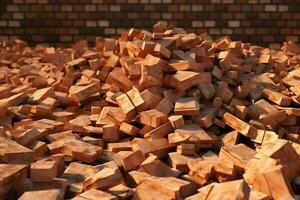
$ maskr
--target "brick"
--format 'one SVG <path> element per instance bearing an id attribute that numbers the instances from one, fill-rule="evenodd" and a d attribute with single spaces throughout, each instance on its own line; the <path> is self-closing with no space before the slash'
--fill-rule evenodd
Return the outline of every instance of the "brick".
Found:
<path id="1" fill-rule="evenodd" d="M 268 99 L 281 106 L 288 106 L 290 105 L 291 101 L 290 97 L 287 96 L 278 92 L 268 89 L 264 89 L 263 92 L 263 93 Z"/>
<path id="2" fill-rule="evenodd" d="M 121 7 L 118 5 L 111 5 L 110 8 L 111 11 L 116 12 L 121 10 Z"/>
<path id="3" fill-rule="evenodd" d="M 200 111 L 200 106 L 198 100 L 194 98 L 179 98 L 175 103 L 174 113 L 177 115 L 198 115 Z"/>
<path id="4" fill-rule="evenodd" d="M 142 73 L 141 78 L 139 83 L 143 86 L 143 87 L 148 88 L 152 86 L 161 86 L 163 83 L 163 77 L 162 70 L 164 69 L 165 65 L 164 61 L 161 59 L 148 54 L 143 62 L 142 69 Z"/>
<path id="5" fill-rule="evenodd" d="M 28 144 L 29 149 L 31 149 L 34 153 L 34 157 L 36 158 L 44 156 L 48 151 L 48 149 L 46 143 L 41 141 L 36 141 L 32 142 L 29 146 Z"/>
<path id="6" fill-rule="evenodd" d="M 73 88 L 71 87 L 69 91 L 69 99 L 73 101 L 78 102 L 82 101 L 86 99 L 92 95 L 100 91 L 100 87 L 98 83 L 93 83 L 86 86 L 74 87 Z"/>
<path id="7" fill-rule="evenodd" d="M 141 94 L 136 88 L 132 88 L 131 90 L 126 93 L 126 94 L 132 103 L 135 108 L 137 112 L 140 112 L 146 109 L 146 103 Z"/>
<path id="8" fill-rule="evenodd" d="M 281 12 L 285 12 L 289 11 L 289 6 L 287 5 L 279 5 L 278 7 L 278 11 Z"/>
<path id="9" fill-rule="evenodd" d="M 96 5 L 85 5 L 85 11 L 90 12 L 96 11 Z"/>
<path id="10" fill-rule="evenodd" d="M 48 97 L 52 97 L 50 96 L 54 95 L 54 89 L 52 87 L 48 87 L 46 88 L 40 89 L 36 91 L 31 95 L 29 97 L 27 101 L 30 103 L 40 103 Z"/>
<path id="11" fill-rule="evenodd" d="M 54 188 L 52 189 L 48 189 L 36 191 L 27 191 L 22 194 L 22 195 L 18 198 L 23 200 L 38 199 L 42 198 L 45 199 L 51 199 L 56 198 L 54 199 L 59 199 L 64 195 L 64 191 L 61 191 L 63 190 L 58 188 Z"/>
<path id="12" fill-rule="evenodd" d="M 214 27 L 216 25 L 215 21 L 204 21 L 204 26 L 207 27 Z"/>
<path id="13" fill-rule="evenodd" d="M 177 146 L 177 152 L 183 155 L 194 155 L 195 153 L 195 145 L 193 144 L 183 143 Z"/>
<path id="14" fill-rule="evenodd" d="M 113 142 L 118 140 L 119 138 L 119 128 L 118 126 L 114 124 L 109 124 L 111 125 L 107 125 L 103 126 L 103 138 L 105 141 L 109 141 Z"/>
<path id="15" fill-rule="evenodd" d="M 293 195 L 291 192 L 291 187 L 287 181 L 285 180 L 287 180 L 283 172 L 282 171 L 282 166 L 279 165 L 277 166 L 262 173 L 263 174 L 259 177 L 258 177 L 254 185 L 255 189 L 259 191 L 267 194 L 271 194 L 272 198 L 282 198 L 280 197 L 289 198 L 293 199 Z M 271 188 L 275 187 L 279 189 L 277 191 L 273 191 L 271 192 L 269 188 Z M 276 192 L 279 190 L 281 192 Z"/>
<path id="16" fill-rule="evenodd" d="M 105 190 L 112 187 L 117 185 L 121 183 L 123 180 L 122 174 L 115 162 L 111 161 L 97 166 L 97 168 L 98 172 L 87 182 L 87 188 L 95 188 Z"/>
<path id="17" fill-rule="evenodd" d="M 192 5 L 192 11 L 202 11 L 203 10 L 203 6 L 201 5 Z"/>
<path id="18" fill-rule="evenodd" d="M 22 13 L 13 13 L 13 19 L 24 19 L 24 14 Z"/>
<path id="19" fill-rule="evenodd" d="M 127 123 L 123 122 L 121 125 L 119 130 L 122 132 L 126 133 L 126 134 L 134 136 L 134 135 L 138 134 L 138 133 L 140 129 Z"/>
<path id="20" fill-rule="evenodd" d="M 7 11 L 12 12 L 19 11 L 19 6 L 15 5 L 7 5 L 6 8 Z"/>
<path id="21" fill-rule="evenodd" d="M 125 92 L 124 94 L 122 94 L 116 98 L 116 101 L 124 114 L 126 115 L 126 118 L 131 119 L 133 119 L 136 115 L 135 107 L 130 99 Z"/>
<path id="22" fill-rule="evenodd" d="M 102 152 L 102 148 L 79 140 L 73 139 L 71 139 L 64 142 L 62 152 L 66 155 L 73 157 L 74 159 L 83 161 L 88 163 L 92 163 L 96 160 L 98 155 Z"/>
<path id="23" fill-rule="evenodd" d="M 187 172 L 189 172 L 188 162 L 197 158 L 199 157 L 195 155 L 191 156 L 185 155 L 183 155 L 177 152 L 171 152 L 168 154 L 169 160 L 170 164 L 171 162 L 172 167 L 184 173 Z"/>
<path id="24" fill-rule="evenodd" d="M 100 20 L 99 22 L 98 20 L 98 25 L 101 27 L 109 27 L 110 24 L 109 21 L 105 20 Z"/>
<path id="25" fill-rule="evenodd" d="M 7 21 L 5 21 L 1 20 L 0 23 L 1 28 L 2 27 L 6 27 L 7 25 Z"/>
<path id="26" fill-rule="evenodd" d="M 265 11 L 270 12 L 278 11 L 277 10 L 277 6 L 275 5 L 265 5 Z"/>
<path id="27" fill-rule="evenodd" d="M 9 163 L 25 163 L 32 160 L 33 158 L 33 152 L 29 149 L 13 141 L 0 137 L 1 144 L 0 147 L 0 159 L 2 162 Z"/>
<path id="28" fill-rule="evenodd" d="M 22 133 L 15 136 L 14 135 L 12 136 L 16 141 L 18 143 L 22 145 L 26 145 L 34 141 L 39 139 L 42 135 L 41 136 L 41 132 L 34 128 L 32 129 L 30 129 L 23 132 Z"/>
<path id="29" fill-rule="evenodd" d="M 95 21 L 87 21 L 86 24 L 87 27 L 96 27 L 97 26 L 97 22 Z"/>
<path id="30" fill-rule="evenodd" d="M 54 161 L 39 161 L 32 164 L 31 165 L 31 180 L 34 182 L 51 182 L 57 175 L 57 163 Z"/>
<path id="31" fill-rule="evenodd" d="M 240 22 L 238 21 L 229 21 L 228 24 L 229 27 L 240 27 Z"/>
<path id="32" fill-rule="evenodd" d="M 133 190 L 125 185 L 124 184 L 120 184 L 118 185 L 117 185 L 109 189 L 109 192 L 118 197 L 119 198 L 127 198 L 133 195 Z"/>
<path id="33" fill-rule="evenodd" d="M 20 27 L 20 22 L 18 21 L 14 21 L 10 20 L 9 22 L 8 20 L 8 26 L 11 27 Z"/>
<path id="34" fill-rule="evenodd" d="M 248 161 L 255 156 L 256 152 L 250 148 L 243 144 L 239 144 L 237 145 L 225 147 L 222 147 L 219 156 L 222 158 L 231 160 L 234 164 L 236 166 L 240 169 L 244 169 Z"/>
<path id="35" fill-rule="evenodd" d="M 0 165 L 0 169 L 2 173 L 0 178 L 1 192 L 1 197 L 5 198 L 5 197 L 9 198 L 13 195 L 8 194 L 10 193 L 14 193 L 16 197 L 24 192 L 25 181 L 27 174 L 27 169 L 28 169 L 26 165 L 14 164 L 5 164 L 1 163 Z"/>
<path id="36" fill-rule="evenodd" d="M 198 160 L 192 160 L 188 162 L 188 166 L 190 170 L 189 172 L 189 176 L 195 181 L 199 184 L 205 184 L 211 178 L 213 170 L 213 163 L 202 160 L 200 159 L 196 159 Z"/>
<path id="37" fill-rule="evenodd" d="M 235 180 L 237 181 L 232 181 L 219 184 L 215 185 L 212 189 L 207 198 L 208 199 L 212 199 L 216 198 L 217 199 L 226 198 L 230 199 L 241 198 L 248 198 L 250 194 L 250 189 L 248 185 L 242 180 Z M 229 191 L 231 192 L 226 192 Z"/>
<path id="38" fill-rule="evenodd" d="M 163 113 L 156 110 L 147 110 L 149 111 L 144 111 L 140 113 L 140 119 L 141 123 L 142 123 L 149 126 L 154 127 L 154 128 L 159 126 L 166 122 L 167 122 L 167 116 Z"/>
<path id="39" fill-rule="evenodd" d="M 162 177 L 162 176 L 169 177 L 175 177 L 179 175 L 179 171 L 173 170 L 167 165 L 165 163 L 158 159 L 158 157 L 154 155 L 149 155 L 149 157 L 143 161 L 140 166 L 141 170 L 153 176 Z"/>
<path id="40" fill-rule="evenodd" d="M 247 123 L 237 118 L 231 114 L 229 113 L 225 113 L 223 118 L 226 124 L 233 128 L 237 131 L 246 136 L 252 138 L 250 137 L 255 137 L 257 129 L 253 127 Z"/>
<path id="41" fill-rule="evenodd" d="M 180 90 L 184 90 L 188 88 L 197 84 L 197 83 L 209 81 L 210 77 L 210 75 L 204 73 L 200 73 L 187 71 L 178 71 L 173 75 L 167 75 L 165 78 L 165 82 L 166 84 L 176 88 L 176 89 Z"/>
<path id="42" fill-rule="evenodd" d="M 125 170 L 128 171 L 132 170 L 137 167 L 143 162 L 145 158 L 143 153 L 141 153 L 143 152 L 139 150 L 134 152 L 121 151 L 117 154 L 120 155 L 122 158 L 122 164 Z"/>
<path id="43" fill-rule="evenodd" d="M 95 189 L 92 189 L 88 190 L 86 192 L 82 193 L 74 198 L 72 199 L 75 200 L 81 200 L 86 199 L 91 200 L 95 200 L 99 198 L 103 199 L 104 200 L 115 200 L 119 199 L 115 196 L 111 194 L 100 190 Z"/>
<path id="44" fill-rule="evenodd" d="M 180 128 L 180 127 L 184 126 L 184 120 L 182 115 L 173 115 L 169 117 L 168 118 L 172 125 L 174 129 Z"/>

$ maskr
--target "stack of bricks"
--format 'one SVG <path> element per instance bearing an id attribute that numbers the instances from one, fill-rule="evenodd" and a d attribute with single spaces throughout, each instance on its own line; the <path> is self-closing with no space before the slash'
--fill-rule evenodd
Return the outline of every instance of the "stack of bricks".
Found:
<path id="1" fill-rule="evenodd" d="M 153 32 L 133 28 L 123 32 L 119 38 L 97 38 L 95 46 L 90 49 L 85 41 L 80 41 L 69 48 L 57 48 L 40 45 L 30 48 L 25 41 L 15 40 L 12 47 L 5 42 L 0 43 L 0 199 L 31 200 L 35 199 L 52 200 L 70 199 L 75 200 L 122 199 L 145 200 L 154 199 L 185 200 L 265 200 L 300 199 L 300 175 L 300 57 L 300 47 L 293 42 L 285 43 L 279 51 L 233 40 L 228 35 L 214 41 L 208 34 L 187 33 L 183 28 L 169 28 L 160 23 L 153 25 Z"/>
<path id="2" fill-rule="evenodd" d="M 10 39 L 21 38 L 33 44 L 40 43 L 49 43 L 55 45 L 63 45 L 67 46 L 74 42 L 84 38 L 94 42 L 95 37 L 100 35 L 111 36 L 116 36 L 129 27 L 135 27 L 150 30 L 152 25 L 159 21 L 175 26 L 184 28 L 191 32 L 200 33 L 206 32 L 215 38 L 215 39 L 223 35 L 231 35 L 233 39 L 266 46 L 270 45 L 274 48 L 278 48 L 281 43 L 287 40 L 297 41 L 300 30 L 300 26 L 299 22 L 300 16 L 300 5 L 293 0 L 280 1 L 276 0 L 203 0 L 205 1 L 191 0 L 187 1 L 183 0 L 69 0 L 65 1 L 61 0 L 2 0 L 0 8 L 0 41 L 4 39 Z"/>

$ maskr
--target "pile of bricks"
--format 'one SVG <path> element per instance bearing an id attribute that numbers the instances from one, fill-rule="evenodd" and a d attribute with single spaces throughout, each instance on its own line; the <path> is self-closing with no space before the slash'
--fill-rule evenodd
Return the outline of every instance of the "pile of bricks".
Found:
<path id="1" fill-rule="evenodd" d="M 0 199 L 17 199 L 26 200 L 39 199 L 48 200 L 71 199 L 78 200 L 115 199 L 173 199 L 238 200 L 297 199 L 300 195 L 300 128 L 299 124 L 300 108 L 300 47 L 292 43 L 287 43 L 278 51 L 232 40 L 227 36 L 214 41 L 206 34 L 196 35 L 179 28 L 169 29 L 159 23 L 153 26 L 153 33 L 133 28 L 122 33 L 119 39 L 97 38 L 93 48 L 88 48 L 86 41 L 80 41 L 68 49 L 40 46 L 28 47 L 26 42 L 17 39 L 10 48 L 5 42 L 1 42 L 0 55 Z"/>

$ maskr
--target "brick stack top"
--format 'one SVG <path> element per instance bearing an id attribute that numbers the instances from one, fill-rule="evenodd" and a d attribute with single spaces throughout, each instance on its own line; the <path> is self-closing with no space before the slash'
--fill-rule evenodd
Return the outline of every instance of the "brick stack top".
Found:
<path id="1" fill-rule="evenodd" d="M 206 34 L 196 35 L 179 28 L 168 29 L 161 24 L 154 24 L 153 33 L 133 28 L 122 33 L 119 39 L 97 38 L 94 48 L 88 48 L 85 41 L 80 41 L 68 49 L 39 46 L 30 49 L 24 41 L 16 40 L 12 48 L 1 42 L 0 57 L 0 126 L 0 186 L 0 198 L 41 199 L 122 199 L 126 198 L 143 199 L 291 199 L 298 197 L 300 156 L 299 118 L 300 114 L 299 47 L 292 43 L 286 43 L 280 51 L 264 48 L 239 41 L 233 41 L 227 36 L 214 41 Z"/>

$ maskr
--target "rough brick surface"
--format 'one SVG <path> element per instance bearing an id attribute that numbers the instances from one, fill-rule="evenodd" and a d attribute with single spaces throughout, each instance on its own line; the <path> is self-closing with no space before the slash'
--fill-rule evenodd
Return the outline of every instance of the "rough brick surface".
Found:
<path id="1" fill-rule="evenodd" d="M 31 1 L 23 0 L 5 0 L 0 2 L 0 40 L 20 38 L 26 40 L 31 44 L 38 43 L 48 43 L 65 46 L 81 39 L 88 38 L 89 41 L 94 41 L 96 36 L 114 36 L 118 35 L 125 29 L 132 27 L 142 28 L 150 30 L 153 24 L 159 21 L 172 25 L 185 28 L 189 31 L 198 33 L 207 32 L 214 37 L 217 38 L 225 34 L 230 34 L 234 40 L 240 40 L 266 46 L 279 47 L 279 44 L 287 40 L 298 40 L 300 29 L 299 19 L 300 17 L 299 11 L 300 7 L 299 1 L 291 0 L 282 1 L 274 0 L 225 0 L 203 1 L 191 0 L 187 1 L 179 0 L 109 0 L 35 0 Z"/>

